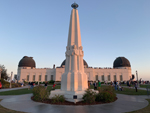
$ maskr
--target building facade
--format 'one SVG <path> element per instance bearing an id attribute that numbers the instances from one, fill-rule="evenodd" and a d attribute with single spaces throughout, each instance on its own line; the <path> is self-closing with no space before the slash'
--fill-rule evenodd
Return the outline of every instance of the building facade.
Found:
<path id="1" fill-rule="evenodd" d="M 36 64 L 32 57 L 24 56 L 20 61 L 18 65 L 18 71 L 17 73 L 18 79 L 21 83 L 23 80 L 31 82 L 32 81 L 37 81 L 41 82 L 53 80 L 56 81 L 61 81 L 61 77 L 62 75 L 65 71 L 65 59 L 60 66 L 55 68 L 55 66 L 52 67 L 54 68 L 36 68 Z M 120 57 L 116 58 L 113 64 L 113 68 L 104 68 L 96 67 L 98 68 L 89 67 L 86 61 L 84 59 L 83 61 L 84 65 L 84 69 L 86 74 L 89 81 L 95 81 L 100 80 L 101 82 L 106 81 L 108 82 L 117 80 L 118 81 L 125 81 L 130 80 L 130 79 L 132 75 L 131 70 L 131 66 L 129 60 L 124 57 Z"/>

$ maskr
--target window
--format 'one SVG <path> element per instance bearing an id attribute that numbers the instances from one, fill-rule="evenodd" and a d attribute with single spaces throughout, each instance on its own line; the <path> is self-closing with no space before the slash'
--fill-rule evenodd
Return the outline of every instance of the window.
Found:
<path id="1" fill-rule="evenodd" d="M 47 75 L 45 75 L 45 81 L 47 81 Z"/>
<path id="2" fill-rule="evenodd" d="M 51 80 L 53 80 L 53 75 L 51 75 Z"/>
<path id="3" fill-rule="evenodd" d="M 110 79 L 110 75 L 108 75 L 108 81 L 112 81 Z"/>
<path id="4" fill-rule="evenodd" d="M 27 75 L 27 81 L 29 81 L 29 75 Z"/>
<path id="5" fill-rule="evenodd" d="M 96 75 L 96 81 L 98 81 L 98 75 Z"/>
<path id="6" fill-rule="evenodd" d="M 120 77 L 120 81 L 123 81 L 123 78 L 121 74 Z"/>
<path id="7" fill-rule="evenodd" d="M 116 81 L 116 75 L 114 75 L 114 81 Z"/>
<path id="8" fill-rule="evenodd" d="M 41 75 L 39 75 L 39 81 L 41 81 Z"/>
<path id="9" fill-rule="evenodd" d="M 102 75 L 102 81 L 106 80 L 104 79 L 104 75 Z"/>
<path id="10" fill-rule="evenodd" d="M 33 81 L 35 81 L 35 75 L 33 75 Z"/>

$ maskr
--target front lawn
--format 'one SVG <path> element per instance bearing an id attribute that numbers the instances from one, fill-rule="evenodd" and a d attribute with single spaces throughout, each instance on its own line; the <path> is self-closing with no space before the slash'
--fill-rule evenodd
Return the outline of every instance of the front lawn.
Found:
<path id="1" fill-rule="evenodd" d="M 139 90 L 139 88 L 137 93 L 136 90 L 132 88 L 125 88 L 124 86 L 123 91 L 116 91 L 116 93 L 120 94 L 133 95 L 147 95 L 147 91 L 145 90 Z"/>
<path id="2" fill-rule="evenodd" d="M 27 90 L 29 89 L 27 88 L 23 89 L 13 90 L 10 91 L 0 92 L 0 95 L 15 95 L 28 94 L 32 93 L 32 89 Z M 47 89 L 48 90 L 50 91 L 52 87 L 53 86 L 48 86 Z M 60 85 L 58 85 L 54 87 L 57 89 L 60 89 Z"/>

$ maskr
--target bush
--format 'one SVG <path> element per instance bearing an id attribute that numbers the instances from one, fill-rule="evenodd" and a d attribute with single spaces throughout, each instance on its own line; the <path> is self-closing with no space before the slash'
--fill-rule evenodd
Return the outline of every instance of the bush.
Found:
<path id="1" fill-rule="evenodd" d="M 96 93 L 89 89 L 88 89 L 84 92 L 86 92 L 83 96 L 83 98 L 82 98 L 85 103 L 89 103 L 90 104 L 95 103 L 96 95 Z"/>
<path id="2" fill-rule="evenodd" d="M 101 84 L 104 84 L 104 82 L 101 82 Z"/>
<path id="3" fill-rule="evenodd" d="M 105 91 L 101 93 L 102 97 L 103 98 L 101 98 L 103 102 L 113 102 L 116 96 L 114 96 L 111 92 L 107 91 Z"/>
<path id="4" fill-rule="evenodd" d="M 47 82 L 50 84 L 54 84 L 55 81 L 51 80 Z"/>
<path id="5" fill-rule="evenodd" d="M 111 86 L 107 86 L 109 87 L 100 88 L 99 92 L 96 96 L 96 101 L 101 102 L 99 101 L 108 102 L 113 102 L 116 96 L 116 94 L 114 88 Z"/>
<path id="6" fill-rule="evenodd" d="M 10 86 L 10 84 L 4 84 L 3 83 L 2 88 L 9 88 Z"/>
<path id="7" fill-rule="evenodd" d="M 12 88 L 19 87 L 21 87 L 21 84 L 17 83 L 11 83 Z"/>
<path id="8" fill-rule="evenodd" d="M 49 93 L 45 88 L 44 86 L 38 86 L 33 88 L 33 92 L 34 100 L 39 101 L 41 101 L 47 99 L 49 95 Z"/>
<path id="9" fill-rule="evenodd" d="M 65 99 L 63 95 L 54 95 L 56 96 L 52 97 L 52 103 L 59 103 L 62 102 L 60 103 L 65 102 Z"/>
<path id="10" fill-rule="evenodd" d="M 39 84 L 42 84 L 42 82 L 39 82 Z"/>
<path id="11" fill-rule="evenodd" d="M 1 79 L 1 81 L 2 85 L 9 84 L 11 84 L 9 82 L 4 80 L 5 79 Z"/>

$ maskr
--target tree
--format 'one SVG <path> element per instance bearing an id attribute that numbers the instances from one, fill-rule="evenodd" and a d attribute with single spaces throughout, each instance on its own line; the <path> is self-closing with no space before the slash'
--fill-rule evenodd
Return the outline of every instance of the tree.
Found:
<path id="1" fill-rule="evenodd" d="M 2 69 L 1 73 L 1 77 L 2 79 L 6 79 L 7 80 L 9 78 L 7 73 L 7 69 L 5 69 L 5 66 L 0 64 L 0 68 Z"/>

